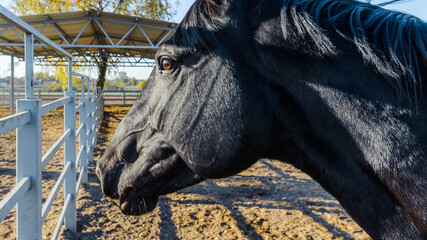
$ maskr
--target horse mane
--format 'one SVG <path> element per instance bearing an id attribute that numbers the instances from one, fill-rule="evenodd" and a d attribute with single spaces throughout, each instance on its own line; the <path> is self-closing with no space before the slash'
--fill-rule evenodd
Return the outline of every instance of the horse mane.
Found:
<path id="1" fill-rule="evenodd" d="M 286 18 L 291 21 L 300 34 L 306 34 L 317 41 L 316 45 L 322 53 L 334 53 L 334 48 L 327 37 L 320 37 L 319 30 L 313 30 L 313 22 L 317 26 L 322 26 L 321 22 L 326 20 L 340 35 L 354 44 L 366 62 L 372 64 L 396 89 L 400 97 L 406 97 L 412 105 L 417 105 L 417 100 L 421 97 L 423 83 L 421 71 L 427 62 L 427 24 L 421 20 L 411 15 L 384 9 L 377 6 L 352 0 L 283 0 L 282 19 Z"/>
<path id="2" fill-rule="evenodd" d="M 281 14 L 282 27 L 285 40 L 287 36 L 287 27 L 291 26 L 301 36 L 307 37 L 312 40 L 320 55 L 326 56 L 337 54 L 337 50 L 323 29 L 327 23 L 344 38 L 353 43 L 366 62 L 374 66 L 377 70 L 381 74 L 395 87 L 399 97 L 408 99 L 409 103 L 416 106 L 423 90 L 423 81 L 421 73 L 427 62 L 427 23 L 411 15 L 384 9 L 377 6 L 352 0 L 282 0 Z M 197 0 L 193 5 L 181 23 L 176 35 L 189 45 L 198 44 L 206 45 L 197 26 L 202 26 L 212 32 L 226 24 L 227 20 L 220 16 L 221 9 L 215 0 Z M 261 3 L 272 4 L 268 1 L 260 0 L 260 4 L 256 5 L 261 9 Z"/>

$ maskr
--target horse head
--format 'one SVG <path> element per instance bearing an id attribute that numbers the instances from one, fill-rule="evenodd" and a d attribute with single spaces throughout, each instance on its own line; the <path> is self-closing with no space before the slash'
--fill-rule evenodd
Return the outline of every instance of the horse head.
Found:
<path id="1" fill-rule="evenodd" d="M 426 24 L 415 18 L 353 1 L 323 0 L 277 0 L 271 1 L 249 0 L 197 0 L 193 5 L 171 39 L 161 46 L 156 55 L 156 66 L 135 104 L 118 127 L 108 149 L 97 164 L 97 173 L 101 180 L 104 194 L 116 201 L 124 214 L 143 214 L 155 208 L 159 196 L 200 182 L 207 178 L 224 178 L 244 170 L 263 157 L 278 159 L 292 164 L 307 173 L 340 201 L 353 218 L 374 238 L 398 239 L 404 236 L 421 238 L 426 236 L 426 174 L 427 130 L 425 126 L 427 109 L 425 90 L 427 53 Z M 409 20 L 402 23 L 398 22 L 403 18 Z"/>
<path id="2" fill-rule="evenodd" d="M 271 140 L 268 133 L 273 131 L 273 118 L 267 119 L 262 116 L 271 116 L 272 107 L 264 106 L 266 93 L 261 94 L 262 86 L 254 71 L 239 73 L 238 68 L 245 67 L 243 62 L 239 63 L 240 56 L 239 51 L 229 51 L 227 46 L 222 46 L 216 41 L 190 46 L 190 43 L 180 44 L 176 37 L 163 44 L 157 53 L 156 58 L 158 65 L 151 75 L 139 98 L 118 127 L 107 151 L 97 163 L 97 172 L 100 177 L 105 195 L 118 200 L 123 212 L 127 214 L 142 214 L 155 208 L 157 196 L 200 182 L 206 178 L 220 178 L 233 175 L 249 167 L 262 156 Z M 209 30 L 194 29 L 199 26 L 185 26 L 186 31 L 203 31 L 203 37 L 210 38 L 216 33 Z M 225 36 L 233 33 L 233 29 L 223 30 Z M 209 2 L 216 10 L 220 10 L 218 3 Z M 200 48 L 203 53 L 196 53 Z M 259 89 L 258 93 L 252 89 Z"/>

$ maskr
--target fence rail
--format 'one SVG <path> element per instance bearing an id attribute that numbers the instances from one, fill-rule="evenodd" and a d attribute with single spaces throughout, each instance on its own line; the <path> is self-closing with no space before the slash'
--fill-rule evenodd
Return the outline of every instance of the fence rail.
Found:
<path id="1" fill-rule="evenodd" d="M 63 106 L 71 101 L 71 98 L 69 97 L 66 97 L 59 99 L 46 104 L 42 105 L 42 111 L 41 115 L 45 115 L 45 114 L 54 110 L 58 108 Z"/>
<path id="2" fill-rule="evenodd" d="M 31 179 L 28 177 L 24 177 L 18 183 L 6 196 L 0 203 L 0 209 L 3 211 L 0 211 L 0 221 L 3 221 L 16 204 L 21 197 L 27 192 L 31 185 Z"/>
<path id="3" fill-rule="evenodd" d="M 140 94 L 141 90 L 136 90 L 126 89 L 122 90 L 110 89 L 103 89 L 103 95 L 105 106 L 132 106 Z M 64 97 L 62 92 L 55 92 L 43 90 L 40 90 L 35 91 L 39 94 L 35 94 L 35 98 L 41 99 L 43 102 L 52 101 L 56 101 Z M 6 107 L 10 106 L 10 99 L 8 90 L 6 86 L 0 86 L 0 106 Z M 14 99 L 24 99 L 24 92 L 23 88 L 19 88 L 15 87 Z M 80 97 L 80 93 L 76 92 L 76 97 Z M 3 111 L 7 111 L 5 108 Z"/>
<path id="4" fill-rule="evenodd" d="M 93 160 L 92 152 L 96 145 L 99 128 L 103 113 L 103 96 L 97 93 L 93 82 L 89 82 L 89 78 L 79 74 L 75 74 L 82 78 L 82 83 L 79 104 L 76 106 L 76 93 L 72 89 L 72 62 L 71 55 L 63 49 L 59 47 L 0 5 L 0 17 L 19 28 L 25 32 L 25 62 L 26 68 L 25 99 L 17 100 L 17 113 L 0 119 L 0 134 L 16 129 L 16 169 L 17 185 L 0 202 L 0 221 L 4 220 L 16 204 L 16 239 L 42 239 L 42 226 L 62 185 L 64 185 L 64 205 L 53 234 L 52 239 L 57 239 L 63 224 L 67 230 L 76 231 L 76 202 L 79 185 L 87 182 L 87 163 Z M 69 70 L 68 91 L 64 92 L 61 98 L 43 105 L 40 99 L 35 99 L 33 83 L 34 36 L 57 51 L 69 57 Z M 64 105 L 64 132 L 42 157 L 41 151 L 42 139 L 42 116 Z M 58 151 L 64 145 L 64 168 L 43 206 L 42 204 L 42 176 L 43 170 Z M 76 138 L 80 138 L 79 145 L 79 152 L 76 158 Z M 77 111 L 79 115 L 79 129 L 76 133 L 76 121 Z M 85 80 L 87 80 L 87 91 L 85 91 Z M 77 172 L 79 176 L 76 183 Z"/>
<path id="5" fill-rule="evenodd" d="M 0 119 L 0 135 L 7 132 L 17 128 L 26 124 L 31 121 L 30 113 L 27 111 L 26 111 L 6 117 Z"/>

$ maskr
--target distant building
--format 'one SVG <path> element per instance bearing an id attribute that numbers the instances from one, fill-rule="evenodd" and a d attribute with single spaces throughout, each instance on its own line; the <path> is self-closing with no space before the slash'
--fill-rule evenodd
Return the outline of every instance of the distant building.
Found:
<path id="1" fill-rule="evenodd" d="M 9 80 L 10 77 L 5 77 L 7 78 L 0 78 L 0 86 L 8 86 L 10 81 Z"/>
<path id="2" fill-rule="evenodd" d="M 35 78 L 34 81 L 34 86 L 39 86 L 43 85 L 43 79 L 42 78 L 38 79 L 40 78 Z"/>

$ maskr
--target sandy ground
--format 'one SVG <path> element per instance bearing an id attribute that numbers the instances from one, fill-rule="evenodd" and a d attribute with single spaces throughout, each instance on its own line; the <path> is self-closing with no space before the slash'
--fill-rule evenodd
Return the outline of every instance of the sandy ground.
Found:
<path id="1" fill-rule="evenodd" d="M 336 200 L 305 174 L 289 165 L 274 160 L 261 160 L 249 169 L 233 177 L 216 181 L 209 180 L 197 185 L 160 198 L 159 205 L 152 213 L 141 216 L 124 216 L 119 209 L 102 195 L 98 178 L 94 175 L 95 163 L 90 164 L 88 183 L 80 188 L 77 205 L 77 233 L 62 230 L 60 239 L 226 239 L 369 239 L 368 235 L 351 219 Z M 0 198 L 4 197 L 15 184 L 15 133 L 12 131 L 0 136 Z M 95 161 L 99 158 L 113 135 L 115 128 L 130 108 L 106 108 L 106 111 L 97 150 L 95 150 Z M 43 153 L 62 134 L 62 111 L 55 111 L 44 116 L 43 121 Z M 43 173 L 43 202 L 47 197 L 50 190 L 63 167 L 62 148 Z M 63 199 L 63 195 L 61 191 L 43 227 L 43 239 L 50 239 L 60 212 Z M 0 226 L 0 239 L 15 239 L 15 218 L 14 209 Z"/>

